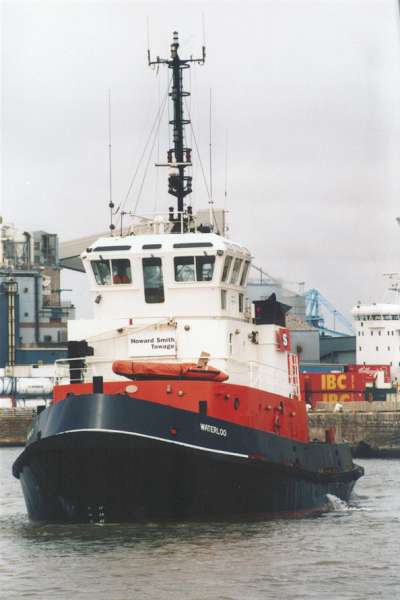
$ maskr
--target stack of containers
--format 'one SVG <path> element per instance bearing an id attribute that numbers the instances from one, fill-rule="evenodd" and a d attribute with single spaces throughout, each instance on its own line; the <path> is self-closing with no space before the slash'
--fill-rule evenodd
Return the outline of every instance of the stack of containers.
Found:
<path id="1" fill-rule="evenodd" d="M 303 397 L 308 405 L 309 403 L 314 409 L 319 402 L 325 403 L 342 404 L 348 402 L 362 401 L 374 399 L 374 390 L 378 389 L 382 386 L 386 391 L 391 391 L 390 374 L 390 367 L 386 365 L 347 365 L 344 371 L 338 371 L 310 373 L 304 372 L 301 375 L 301 382 Z"/>

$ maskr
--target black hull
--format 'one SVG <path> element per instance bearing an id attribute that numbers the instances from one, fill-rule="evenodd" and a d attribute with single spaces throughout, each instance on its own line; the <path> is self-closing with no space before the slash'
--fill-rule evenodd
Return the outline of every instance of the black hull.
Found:
<path id="1" fill-rule="evenodd" d="M 63 522 L 121 522 L 167 518 L 226 517 L 233 515 L 251 515 L 302 514 L 324 510 L 327 504 L 327 493 L 348 501 L 355 482 L 362 473 L 362 469 L 353 465 L 349 447 L 345 445 L 315 443 L 305 444 L 270 434 L 214 420 L 205 416 L 120 396 L 105 396 L 100 394 L 67 399 L 51 407 L 39 415 L 29 438 L 27 447 L 14 464 L 14 473 L 21 481 L 29 516 L 33 520 Z M 202 430 L 201 423 L 227 431 L 223 436 Z"/>

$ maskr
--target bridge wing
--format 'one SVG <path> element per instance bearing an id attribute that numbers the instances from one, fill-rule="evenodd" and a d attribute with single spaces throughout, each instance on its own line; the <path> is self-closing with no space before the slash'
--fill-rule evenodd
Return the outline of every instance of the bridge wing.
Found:
<path id="1" fill-rule="evenodd" d="M 59 259 L 61 268 L 64 268 L 76 271 L 84 272 L 83 264 L 80 258 L 81 253 L 85 251 L 87 247 L 88 247 L 99 238 L 107 235 L 107 233 L 103 233 L 71 240 L 59 242 Z"/>

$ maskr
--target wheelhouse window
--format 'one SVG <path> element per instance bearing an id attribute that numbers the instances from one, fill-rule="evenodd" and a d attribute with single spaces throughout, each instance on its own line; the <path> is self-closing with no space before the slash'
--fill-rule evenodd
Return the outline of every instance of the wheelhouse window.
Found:
<path id="1" fill-rule="evenodd" d="M 237 283 L 242 262 L 242 259 L 236 258 L 234 262 L 234 264 L 230 281 L 231 284 L 236 285 Z"/>
<path id="2" fill-rule="evenodd" d="M 145 301 L 148 303 L 160 303 L 165 301 L 161 258 L 153 258 L 142 258 L 143 270 L 144 287 Z"/>
<path id="3" fill-rule="evenodd" d="M 214 268 L 215 260 L 215 256 L 196 256 L 196 275 L 197 281 L 211 281 L 213 277 Z"/>
<path id="4" fill-rule="evenodd" d="M 112 268 L 113 284 L 128 284 L 132 283 L 131 268 L 129 259 L 111 259 Z"/>
<path id="5" fill-rule="evenodd" d="M 91 264 L 94 276 L 97 284 L 100 285 L 111 285 L 111 277 L 110 264 L 108 260 L 92 260 Z"/>
<path id="6" fill-rule="evenodd" d="M 222 282 L 226 282 L 227 281 L 231 265 L 233 259 L 232 256 L 228 256 L 230 255 L 226 256 L 224 263 L 222 276 L 221 279 Z"/>
<path id="7" fill-rule="evenodd" d="M 206 256 L 192 256 L 174 257 L 174 263 L 175 281 L 179 282 L 212 281 L 215 262 L 215 256 Z"/>
<path id="8" fill-rule="evenodd" d="M 185 256 L 183 257 L 175 257 L 174 259 L 175 281 L 180 282 L 191 282 L 195 281 L 195 264 L 193 256 Z"/>
<path id="9" fill-rule="evenodd" d="M 97 284 L 100 285 L 123 284 L 128 284 L 132 283 L 130 259 L 117 259 L 107 260 L 101 259 L 103 260 L 95 260 L 91 261 L 92 270 Z"/>
<path id="10" fill-rule="evenodd" d="M 249 269 L 250 261 L 245 260 L 240 280 L 240 286 L 244 286 L 246 282 L 248 270 Z"/>

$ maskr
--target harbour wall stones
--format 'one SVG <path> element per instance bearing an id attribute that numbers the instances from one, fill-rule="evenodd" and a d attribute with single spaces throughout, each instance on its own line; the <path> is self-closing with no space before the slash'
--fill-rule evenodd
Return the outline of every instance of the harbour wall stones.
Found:
<path id="1" fill-rule="evenodd" d="M 309 414 L 310 439 L 325 439 L 325 430 L 332 428 L 336 429 L 336 441 L 340 442 L 345 441 L 350 443 L 354 455 L 360 457 L 400 457 L 400 405 L 398 397 L 394 397 L 384 402 L 358 402 L 343 406 L 341 412 L 334 412 L 331 406 L 330 410 L 322 408 Z"/>
<path id="2" fill-rule="evenodd" d="M 0 409 L 0 446 L 24 446 L 28 431 L 32 424 L 33 417 L 36 411 L 29 409 L 20 408 L 22 409 Z"/>

